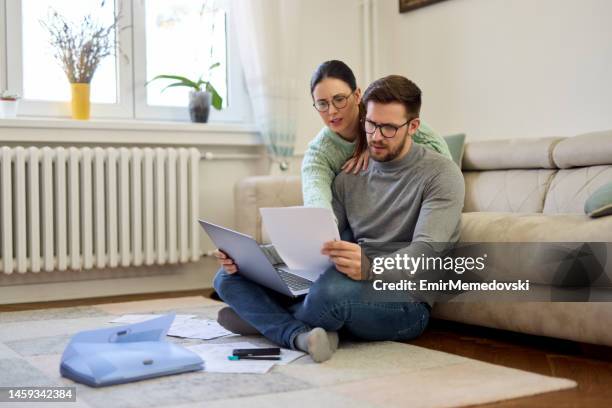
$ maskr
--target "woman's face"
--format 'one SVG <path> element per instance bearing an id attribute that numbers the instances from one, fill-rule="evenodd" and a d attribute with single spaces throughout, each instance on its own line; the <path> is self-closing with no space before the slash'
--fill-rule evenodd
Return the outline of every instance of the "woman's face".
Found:
<path id="1" fill-rule="evenodd" d="M 359 87 L 352 93 L 350 86 L 345 82 L 339 79 L 333 78 L 325 78 L 315 86 L 312 94 L 314 103 L 319 106 L 327 104 L 328 109 L 323 111 L 317 109 L 324 123 L 333 131 L 344 136 L 354 136 L 347 133 L 353 132 L 359 120 L 359 105 L 361 94 Z"/>

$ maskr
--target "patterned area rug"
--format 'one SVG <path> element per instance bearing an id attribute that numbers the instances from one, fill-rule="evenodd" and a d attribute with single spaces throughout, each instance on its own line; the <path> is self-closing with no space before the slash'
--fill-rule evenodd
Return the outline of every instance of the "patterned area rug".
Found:
<path id="1" fill-rule="evenodd" d="M 341 343 L 341 347 L 331 360 L 317 365 L 307 356 L 285 366 L 275 366 L 268 374 L 231 374 L 196 372 L 95 389 L 77 383 L 77 402 L 50 404 L 54 406 L 102 408 L 183 407 L 201 406 L 210 407 L 310 407 L 314 406 L 358 408 L 373 407 L 451 407 L 491 402 L 576 387 L 575 381 L 549 377 L 495 365 L 407 344 L 388 342 L 370 343 Z M 72 335 L 78 331 L 113 326 L 107 322 L 115 316 L 133 313 L 160 313 L 172 311 L 182 314 L 194 314 L 202 318 L 215 318 L 223 303 L 199 297 L 180 298 L 119 303 L 94 306 L 0 313 L 0 386 L 72 386 L 76 384 L 59 376 L 60 356 Z M 206 341 L 212 343 L 247 341 L 265 345 L 262 337 L 232 337 Z M 204 341 L 167 337 L 171 341 L 186 345 L 199 344 Z M 37 403 L 45 408 L 49 404 Z"/>

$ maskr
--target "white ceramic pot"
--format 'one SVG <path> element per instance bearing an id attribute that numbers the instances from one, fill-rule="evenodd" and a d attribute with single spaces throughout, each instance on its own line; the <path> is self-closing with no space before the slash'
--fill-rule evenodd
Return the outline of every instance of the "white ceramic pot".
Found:
<path id="1" fill-rule="evenodd" d="M 0 118 L 14 118 L 17 116 L 18 100 L 0 100 Z"/>

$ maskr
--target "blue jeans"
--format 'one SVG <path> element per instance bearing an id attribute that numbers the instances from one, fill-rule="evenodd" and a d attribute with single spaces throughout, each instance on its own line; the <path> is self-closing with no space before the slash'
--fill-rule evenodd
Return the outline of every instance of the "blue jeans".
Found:
<path id="1" fill-rule="evenodd" d="M 234 309 L 239 316 L 253 326 L 269 340 L 284 347 L 294 348 L 294 341 L 298 334 L 309 331 L 315 327 L 320 327 L 328 331 L 337 331 L 342 329 L 361 339 L 374 341 L 389 340 L 408 340 L 419 336 L 424 330 L 429 320 L 429 307 L 423 302 L 378 302 L 365 300 L 363 294 L 371 289 L 371 282 L 357 281 L 351 279 L 331 267 L 312 285 L 308 294 L 304 297 L 294 299 L 280 294 L 259 285 L 237 274 L 227 274 L 222 268 L 218 271 L 214 280 L 214 287 L 221 298 Z"/>

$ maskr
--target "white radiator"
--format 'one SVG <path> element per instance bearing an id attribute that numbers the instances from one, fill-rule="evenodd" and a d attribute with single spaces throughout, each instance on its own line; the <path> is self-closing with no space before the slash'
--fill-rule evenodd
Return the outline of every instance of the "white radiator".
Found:
<path id="1" fill-rule="evenodd" d="M 198 224 L 198 168 L 200 155 L 198 149 L 174 148 L 44 148 L 1 147 L 0 152 L 0 270 L 6 274 L 70 269 L 74 270 L 188 262 L 199 259 Z"/>

